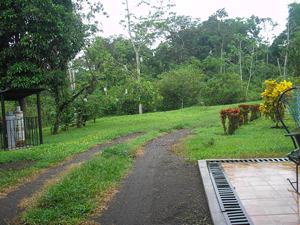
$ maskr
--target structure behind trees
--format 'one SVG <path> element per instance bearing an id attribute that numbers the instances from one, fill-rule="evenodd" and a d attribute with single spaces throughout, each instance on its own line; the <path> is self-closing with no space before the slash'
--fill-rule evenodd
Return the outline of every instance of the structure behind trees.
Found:
<path id="1" fill-rule="evenodd" d="M 0 149 L 8 150 L 25 148 L 41 144 L 43 144 L 42 125 L 41 115 L 40 98 L 40 93 L 45 89 L 11 89 L 9 90 L 5 90 L 0 92 L 2 115 L 0 122 Z M 37 117 L 28 117 L 23 115 L 24 105 L 22 102 L 26 97 L 36 94 L 37 98 Z M 5 101 L 13 101 L 18 102 L 19 106 L 17 106 L 14 112 L 10 111 L 6 112 L 5 105 Z"/>

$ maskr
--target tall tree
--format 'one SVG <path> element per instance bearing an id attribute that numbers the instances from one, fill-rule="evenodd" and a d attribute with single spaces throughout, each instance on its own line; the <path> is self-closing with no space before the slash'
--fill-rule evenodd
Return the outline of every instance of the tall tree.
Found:
<path id="1" fill-rule="evenodd" d="M 289 66 L 296 76 L 300 76 L 300 3 L 293 3 L 289 5 L 288 10 L 289 8 L 289 13 L 288 24 L 290 33 L 289 38 L 290 38 L 289 45 L 290 46 L 289 51 L 289 58 L 290 64 Z"/>
<path id="2" fill-rule="evenodd" d="M 300 18 L 299 14 L 300 8 L 300 3 L 293 3 L 288 6 L 289 15 L 287 19 L 286 29 L 279 35 L 275 38 L 270 48 L 270 52 L 272 53 L 272 60 L 278 64 L 279 72 L 283 75 L 284 79 L 289 79 L 288 75 L 294 73 L 299 74 L 299 56 L 300 26 Z"/>
<path id="3" fill-rule="evenodd" d="M 131 43 L 135 53 L 136 67 L 137 81 L 141 78 L 141 57 L 140 53 L 142 46 L 152 46 L 159 37 L 161 33 L 161 29 L 166 26 L 166 15 L 169 9 L 173 6 L 170 2 L 170 0 L 156 0 L 156 4 L 150 4 L 153 2 L 150 0 L 142 0 L 135 6 L 131 9 L 129 5 L 129 0 L 124 0 L 126 1 L 122 3 L 125 5 L 125 13 L 126 11 L 125 20 L 120 21 L 127 30 Z M 148 6 L 149 10 L 146 16 L 138 16 L 132 11 L 137 7 L 141 7 L 143 6 Z M 139 104 L 139 113 L 142 114 L 142 104 Z"/>
<path id="4" fill-rule="evenodd" d="M 0 2 L 0 18 L 1 22 L 0 27 L 0 89 L 21 87 L 26 88 L 40 85 L 45 83 L 44 75 L 47 71 L 60 70 L 66 69 L 68 60 L 71 60 L 84 45 L 84 40 L 86 29 L 80 17 L 73 12 L 73 5 L 71 0 L 63 0 L 59 1 L 49 0 L 19 0 L 15 1 L 5 0 Z"/>
<path id="5" fill-rule="evenodd" d="M 97 20 L 92 22 L 94 13 L 102 10 L 102 5 L 98 2 L 93 4 L 85 0 L 77 0 L 73 2 L 70 0 L 21 0 L 12 1 L 6 0 L 0 2 L 0 16 L 1 22 L 0 29 L 0 89 L 13 88 L 27 88 L 41 86 L 46 86 L 54 98 L 56 105 L 56 121 L 52 132 L 57 133 L 61 115 L 64 109 L 79 96 L 94 86 L 95 78 L 91 79 L 91 83 L 75 93 L 66 96 L 67 91 L 66 86 L 68 78 L 67 72 L 68 66 L 68 62 L 73 59 L 85 44 L 87 36 L 98 29 L 96 28 Z M 87 4 L 90 11 L 84 11 L 84 4 Z M 83 20 L 88 22 L 86 25 Z"/>

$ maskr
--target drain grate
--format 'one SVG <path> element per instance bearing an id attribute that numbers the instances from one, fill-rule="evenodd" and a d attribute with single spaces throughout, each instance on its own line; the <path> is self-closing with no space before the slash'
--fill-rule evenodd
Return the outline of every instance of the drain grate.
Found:
<path id="1" fill-rule="evenodd" d="M 213 160 L 215 159 L 210 160 L 206 160 L 208 164 L 209 163 L 241 163 L 258 162 L 287 162 L 291 161 L 287 158 L 258 158 L 256 159 L 219 159 Z"/>
<path id="2" fill-rule="evenodd" d="M 217 197 L 222 211 L 228 224 L 237 225 L 253 225 L 253 223 L 248 215 L 246 211 L 243 207 L 236 193 L 235 192 L 233 187 L 229 181 L 220 163 L 221 162 L 208 162 L 208 166 Z"/>

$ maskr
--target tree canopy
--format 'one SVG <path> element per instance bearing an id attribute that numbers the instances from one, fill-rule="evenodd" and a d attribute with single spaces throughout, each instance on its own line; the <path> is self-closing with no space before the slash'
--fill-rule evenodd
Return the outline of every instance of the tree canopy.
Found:
<path id="1" fill-rule="evenodd" d="M 99 33 L 90 33 L 97 30 L 96 26 L 83 23 L 95 19 L 94 13 L 102 9 L 100 1 L 94 4 L 87 0 L 2 0 L 0 4 L 0 90 L 8 88 L 45 86 L 49 92 L 45 94 L 46 101 L 42 105 L 48 112 L 44 114 L 48 124 L 53 126 L 53 133 L 57 133 L 61 122 L 65 130 L 72 123 L 76 123 L 79 128 L 87 117 L 94 119 L 98 116 L 133 114 L 143 111 L 148 112 L 177 109 L 198 104 L 203 105 L 228 104 L 261 99 L 261 93 L 264 89 L 263 82 L 268 79 L 287 80 L 295 80 L 299 74 L 299 55 L 300 50 L 299 11 L 300 3 L 289 4 L 289 14 L 285 30 L 275 38 L 270 35 L 277 24 L 270 18 L 261 18 L 253 15 L 248 18 L 231 18 L 225 9 L 219 9 L 203 22 L 199 19 L 173 13 L 171 0 L 142 0 L 132 9 L 130 0 L 124 0 L 124 19 L 121 23 L 127 31 L 128 37 L 122 35 L 103 38 Z M 149 13 L 141 16 L 135 13 L 142 5 L 149 8 Z M 91 9 L 91 13 L 82 12 L 84 5 Z"/>
<path id="2" fill-rule="evenodd" d="M 25 88 L 37 86 L 45 82 L 44 73 L 58 69 L 62 70 L 66 69 L 67 64 L 80 50 L 84 45 L 84 40 L 86 29 L 79 15 L 74 12 L 74 8 L 71 0 L 4 0 L 0 2 L 0 63 L 0 89 L 21 87 Z"/>

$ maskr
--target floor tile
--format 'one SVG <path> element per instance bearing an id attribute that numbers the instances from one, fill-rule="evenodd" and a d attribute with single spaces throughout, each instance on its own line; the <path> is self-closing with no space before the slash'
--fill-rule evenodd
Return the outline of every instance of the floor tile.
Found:
<path id="1" fill-rule="evenodd" d="M 298 217 L 295 213 L 294 215 L 278 215 L 272 216 L 270 217 L 273 224 L 275 225 L 279 224 L 277 225 L 298 225 Z"/>
<path id="2" fill-rule="evenodd" d="M 241 200 L 244 199 L 256 199 L 256 195 L 255 194 L 251 188 L 252 187 L 236 187 L 236 189 L 235 189 L 238 195 L 238 196 Z"/>
<path id="3" fill-rule="evenodd" d="M 243 207 L 245 208 L 247 212 L 250 217 L 253 216 L 265 216 L 266 214 L 262 207 L 258 205 L 247 205 Z"/>
<path id="4" fill-rule="evenodd" d="M 273 224 L 272 220 L 270 216 L 251 216 L 251 218 L 254 224 L 257 225 L 273 225 Z"/>
<path id="5" fill-rule="evenodd" d="M 283 199 L 295 212 L 296 214 L 299 210 L 297 204 L 297 200 L 293 197 L 289 197 L 291 198 L 283 198 Z"/>
<path id="6" fill-rule="evenodd" d="M 224 166 L 222 165 L 230 181 L 234 187 L 245 209 L 253 221 L 255 225 L 293 225 L 298 224 L 298 213 L 297 215 L 298 208 L 295 197 L 295 193 L 291 192 L 292 189 L 286 178 L 289 178 L 295 181 L 295 165 L 290 162 L 280 162 L 278 163 L 229 163 Z"/>

